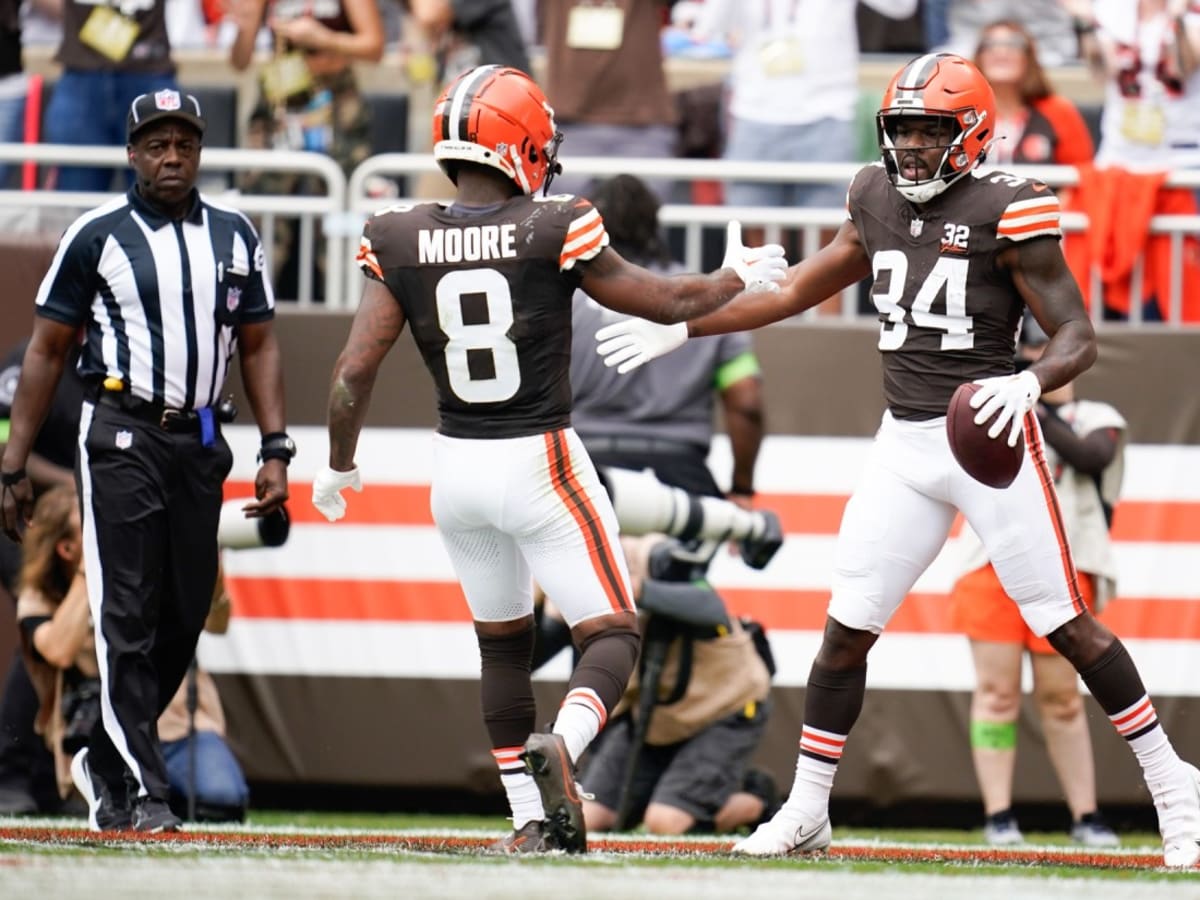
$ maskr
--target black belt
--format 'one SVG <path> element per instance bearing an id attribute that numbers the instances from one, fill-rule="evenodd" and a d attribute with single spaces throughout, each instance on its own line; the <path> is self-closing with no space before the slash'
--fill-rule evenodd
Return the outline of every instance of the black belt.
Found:
<path id="1" fill-rule="evenodd" d="M 586 449 L 591 453 L 670 454 L 683 454 L 705 456 L 707 451 L 700 445 L 684 441 L 657 438 L 630 436 L 580 436 Z"/>
<path id="2" fill-rule="evenodd" d="M 101 388 L 96 399 L 97 403 L 118 409 L 134 417 L 157 426 L 170 433 L 201 433 L 201 424 L 199 414 L 194 410 L 185 410 L 167 407 L 126 392 L 109 391 Z"/>

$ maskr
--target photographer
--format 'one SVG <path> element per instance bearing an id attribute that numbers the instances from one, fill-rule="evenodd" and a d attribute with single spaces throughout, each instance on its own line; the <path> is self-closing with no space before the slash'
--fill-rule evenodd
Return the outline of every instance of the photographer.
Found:
<path id="1" fill-rule="evenodd" d="M 749 766 L 765 731 L 769 713 L 769 671 L 751 630 L 725 610 L 720 598 L 701 580 L 667 581 L 649 576 L 679 545 L 662 534 L 621 538 L 644 625 L 643 655 L 602 742 L 594 749 L 582 774 L 582 787 L 595 798 L 583 800 L 588 830 L 604 831 L 634 827 L 640 821 L 651 834 L 675 835 L 695 830 L 725 832 L 757 823 L 772 814 L 777 795 L 771 777 Z M 686 576 L 693 565 L 667 561 L 667 578 Z M 657 682 L 653 698 L 641 697 L 643 682 Z"/>
<path id="2" fill-rule="evenodd" d="M 59 795 L 67 798 L 72 786 L 72 757 L 83 752 L 100 712 L 99 674 L 84 572 L 78 500 L 73 486 L 59 485 L 47 491 L 38 499 L 31 524 L 24 538 L 17 615 L 24 658 L 40 702 L 35 727 L 54 756 Z M 188 694 L 190 679 L 186 679 L 158 721 L 157 728 L 167 768 L 172 804 L 184 811 L 190 790 L 195 798 L 195 818 L 210 821 L 242 820 L 249 795 L 241 769 L 224 741 L 224 717 L 211 675 L 197 670 L 194 684 L 195 704 L 194 722 L 189 715 Z M 227 627 L 230 603 L 219 578 L 205 629 L 219 633 Z M 126 821 L 109 825 L 116 829 L 130 826 Z M 188 744 L 194 738 L 194 756 Z"/>
<path id="3" fill-rule="evenodd" d="M 726 540 L 736 541 L 742 562 L 755 569 L 764 569 L 784 541 L 778 518 L 769 510 L 748 510 L 729 500 L 696 494 L 662 483 L 652 472 L 600 467 L 597 472 L 612 501 L 640 615 L 643 642 L 637 668 L 616 713 L 585 761 L 581 783 L 595 798 L 583 802 L 588 830 L 624 830 L 641 822 L 654 834 L 680 834 L 694 830 L 725 832 L 769 818 L 779 803 L 772 775 L 749 766 L 765 730 L 769 712 L 769 681 L 774 669 L 765 635 L 756 623 L 734 618 L 703 578 L 709 561 Z M 541 605 L 535 669 L 570 643 L 550 600 Z"/>

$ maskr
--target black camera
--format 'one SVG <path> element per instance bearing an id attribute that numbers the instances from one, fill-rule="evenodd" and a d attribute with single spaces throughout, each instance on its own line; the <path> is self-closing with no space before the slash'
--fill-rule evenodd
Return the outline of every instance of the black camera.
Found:
<path id="1" fill-rule="evenodd" d="M 621 532 L 630 536 L 660 532 L 678 539 L 673 546 L 655 549 L 661 559 L 651 563 L 670 575 L 663 580 L 687 580 L 696 566 L 703 570 L 717 548 L 726 541 L 737 541 L 743 561 L 752 568 L 763 569 L 783 544 L 782 527 L 777 515 L 769 510 L 747 510 L 723 498 L 698 495 L 664 484 L 650 471 L 605 467 L 599 472 L 612 501 Z"/>
<path id="2" fill-rule="evenodd" d="M 88 678 L 70 686 L 64 686 L 61 703 L 65 725 L 61 740 L 61 745 L 64 753 L 71 756 L 87 745 L 94 727 L 101 716 L 101 687 L 99 679 Z"/>

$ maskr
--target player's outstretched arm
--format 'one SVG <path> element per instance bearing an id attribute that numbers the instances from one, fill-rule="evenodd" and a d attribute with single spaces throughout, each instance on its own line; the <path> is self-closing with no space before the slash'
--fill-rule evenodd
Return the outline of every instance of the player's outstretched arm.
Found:
<path id="1" fill-rule="evenodd" d="M 830 244 L 817 253 L 788 270 L 788 276 L 778 291 L 746 291 L 716 312 L 688 322 L 685 326 L 656 324 L 639 319 L 629 319 L 611 324 L 597 331 L 598 351 L 605 359 L 606 366 L 616 366 L 622 375 L 679 346 L 691 337 L 748 330 L 786 318 L 812 307 L 871 273 L 871 266 L 855 226 L 847 220 Z"/>
<path id="2" fill-rule="evenodd" d="M 715 312 L 688 322 L 689 337 L 749 330 L 793 316 L 815 306 L 872 273 L 871 265 L 855 225 L 847 219 L 842 225 L 832 241 L 812 256 L 789 268 L 777 294 L 747 292 Z"/>
<path id="3" fill-rule="evenodd" d="M 345 345 L 333 369 L 327 415 L 330 449 L 328 466 L 318 472 L 313 485 L 313 503 L 331 522 L 341 518 L 345 511 L 345 501 L 340 494 L 345 487 L 361 491 L 361 479 L 354 461 L 358 438 L 363 425 L 380 364 L 403 330 L 405 317 L 401 307 L 384 282 L 368 278 Z"/>
<path id="4" fill-rule="evenodd" d="M 672 325 L 710 312 L 742 292 L 769 292 L 776 289 L 787 269 L 783 248 L 773 244 L 748 249 L 741 244 L 739 223 L 731 222 L 728 231 L 728 243 L 724 267 L 708 275 L 690 274 L 668 276 L 655 273 L 627 261 L 611 248 L 607 248 L 588 263 L 581 284 L 584 291 L 602 305 L 614 310 L 661 324 Z"/>

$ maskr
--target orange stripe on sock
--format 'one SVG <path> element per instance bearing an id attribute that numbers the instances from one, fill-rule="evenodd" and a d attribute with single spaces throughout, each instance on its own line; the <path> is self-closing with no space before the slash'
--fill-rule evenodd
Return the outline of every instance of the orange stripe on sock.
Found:
<path id="1" fill-rule="evenodd" d="M 547 432 L 545 437 L 551 480 L 554 489 L 577 523 L 585 538 L 594 570 L 608 598 L 611 607 L 614 612 L 632 611 L 632 606 L 626 594 L 622 578 L 598 515 L 593 505 L 575 476 L 563 432 Z"/>
<path id="2" fill-rule="evenodd" d="M 1088 610 L 1080 592 L 1077 575 L 1069 547 L 1061 512 L 1053 485 L 1054 479 L 1047 463 L 1039 429 L 1035 426 L 1035 413 L 1031 411 L 1026 413 L 1024 425 L 1025 440 L 1029 448 L 1030 456 L 1036 467 L 1044 496 L 1060 551 L 1064 575 L 1067 580 L 1074 610 L 1078 615 Z"/>
<path id="3" fill-rule="evenodd" d="M 519 755 L 523 752 L 523 747 L 517 746 L 516 747 L 496 748 L 491 751 L 496 763 L 501 767 L 523 765 Z"/>
<path id="4" fill-rule="evenodd" d="M 1119 731 L 1123 731 L 1132 722 L 1144 717 L 1147 711 L 1151 706 L 1151 700 L 1147 695 L 1137 704 L 1135 708 L 1124 716 L 1116 717 L 1112 717 L 1113 724 Z M 1152 707 L 1150 712 L 1153 714 Z"/>
<path id="5" fill-rule="evenodd" d="M 576 689 L 569 692 L 563 700 L 562 707 L 574 703 L 586 706 L 598 716 L 599 726 L 601 730 L 605 727 L 608 713 L 603 704 L 592 690 Z"/>

